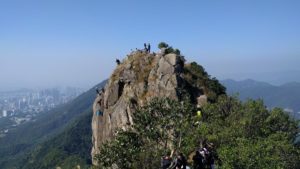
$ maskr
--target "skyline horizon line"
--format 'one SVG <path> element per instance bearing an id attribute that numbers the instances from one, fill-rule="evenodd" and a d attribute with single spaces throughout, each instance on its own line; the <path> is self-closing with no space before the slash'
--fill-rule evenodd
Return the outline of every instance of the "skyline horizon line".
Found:
<path id="1" fill-rule="evenodd" d="M 109 79 L 109 77 L 108 77 L 94 84 L 87 85 L 83 86 L 79 86 L 64 84 L 59 84 L 51 86 L 52 85 L 47 86 L 39 85 L 34 86 L 33 84 L 32 86 L 16 87 L 8 88 L 4 89 L 3 86 L 1 89 L 0 87 L 0 92 L 12 92 L 20 90 L 43 90 L 47 89 L 64 88 L 69 88 L 67 87 L 79 89 L 86 91 L 91 89 L 100 83 L 104 81 Z M 253 78 L 245 77 L 240 78 L 236 77 L 220 78 L 216 77 L 218 81 L 223 82 L 221 81 L 232 80 L 238 82 L 244 82 L 242 81 L 252 80 L 256 82 L 260 82 L 269 84 L 277 87 L 292 83 L 299 83 L 300 85 L 300 80 L 293 80 L 285 81 L 281 83 L 276 83 Z M 212 76 L 210 77 L 214 77 L 216 76 Z M 268 73 L 270 73 L 269 71 Z M 300 73 L 300 70 L 299 71 Z"/>

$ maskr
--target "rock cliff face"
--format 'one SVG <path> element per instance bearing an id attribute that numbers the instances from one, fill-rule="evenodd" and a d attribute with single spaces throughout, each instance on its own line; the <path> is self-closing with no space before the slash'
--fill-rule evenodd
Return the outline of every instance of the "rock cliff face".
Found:
<path id="1" fill-rule="evenodd" d="M 181 94 L 183 90 L 189 90 L 193 100 L 200 105 L 206 104 L 207 98 L 204 91 L 201 87 L 190 87 L 194 84 L 189 84 L 189 82 L 185 80 L 184 61 L 183 57 L 175 54 L 164 54 L 160 53 L 156 54 L 152 54 L 141 51 L 135 51 L 130 54 L 117 66 L 104 89 L 98 95 L 93 106 L 93 117 L 92 121 L 93 139 L 92 158 L 99 152 L 99 147 L 106 141 L 114 137 L 116 129 L 121 129 L 125 130 L 133 124 L 132 117 L 136 109 L 136 107 L 145 105 L 150 100 L 155 97 L 167 97 L 181 100 Z M 93 164 L 97 165 L 95 160 L 93 160 Z"/>

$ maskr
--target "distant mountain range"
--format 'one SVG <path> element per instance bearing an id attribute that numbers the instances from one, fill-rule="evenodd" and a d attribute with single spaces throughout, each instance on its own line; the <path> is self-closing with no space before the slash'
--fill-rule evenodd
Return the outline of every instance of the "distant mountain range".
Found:
<path id="1" fill-rule="evenodd" d="M 288 83 L 278 86 L 272 85 L 268 83 L 264 82 L 257 81 L 249 79 L 241 81 L 236 81 L 231 79 L 227 79 L 220 82 L 227 88 L 227 93 L 231 95 L 238 94 L 238 96 L 241 100 L 254 99 L 263 99 L 265 104 L 270 108 L 276 107 L 280 107 L 291 113 L 291 115 L 300 119 L 300 82 L 294 82 Z"/>

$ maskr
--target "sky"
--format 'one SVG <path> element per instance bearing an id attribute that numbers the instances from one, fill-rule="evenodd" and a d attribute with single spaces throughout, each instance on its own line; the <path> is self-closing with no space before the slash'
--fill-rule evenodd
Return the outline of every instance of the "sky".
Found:
<path id="1" fill-rule="evenodd" d="M 144 42 L 151 43 L 154 50 L 158 50 L 156 46 L 159 42 L 164 41 L 175 48 L 179 48 L 188 62 L 195 61 L 202 65 L 210 75 L 221 80 L 229 78 L 240 80 L 250 78 L 277 84 L 293 81 L 300 81 L 300 0 L 294 0 L 181 0 L 112 0 L 108 1 L 94 0 L 0 0 L 0 90 L 10 90 L 20 88 L 49 87 L 58 86 L 70 86 L 88 88 L 109 77 L 116 65 L 115 59 L 125 57 L 131 49 L 142 48 Z"/>

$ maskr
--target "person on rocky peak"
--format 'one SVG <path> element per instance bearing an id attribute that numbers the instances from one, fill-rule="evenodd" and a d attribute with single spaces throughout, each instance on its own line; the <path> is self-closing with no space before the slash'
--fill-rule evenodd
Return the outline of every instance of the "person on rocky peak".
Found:
<path id="1" fill-rule="evenodd" d="M 121 65 L 119 64 L 121 63 L 119 59 L 116 59 L 116 60 L 117 65 Z"/>
<path id="2" fill-rule="evenodd" d="M 100 94 L 100 93 L 97 87 L 96 91 L 99 96 Z"/>
<path id="3" fill-rule="evenodd" d="M 96 88 L 96 91 L 98 95 L 100 95 L 104 93 L 104 89 L 103 86 L 99 92 L 99 88 Z"/>
<path id="4" fill-rule="evenodd" d="M 146 42 L 145 44 L 144 42 L 144 49 L 146 53 L 148 51 L 147 46 Z"/>
<path id="5" fill-rule="evenodd" d="M 150 53 L 150 49 L 151 49 L 150 43 L 148 43 L 147 50 L 148 53 Z"/>

